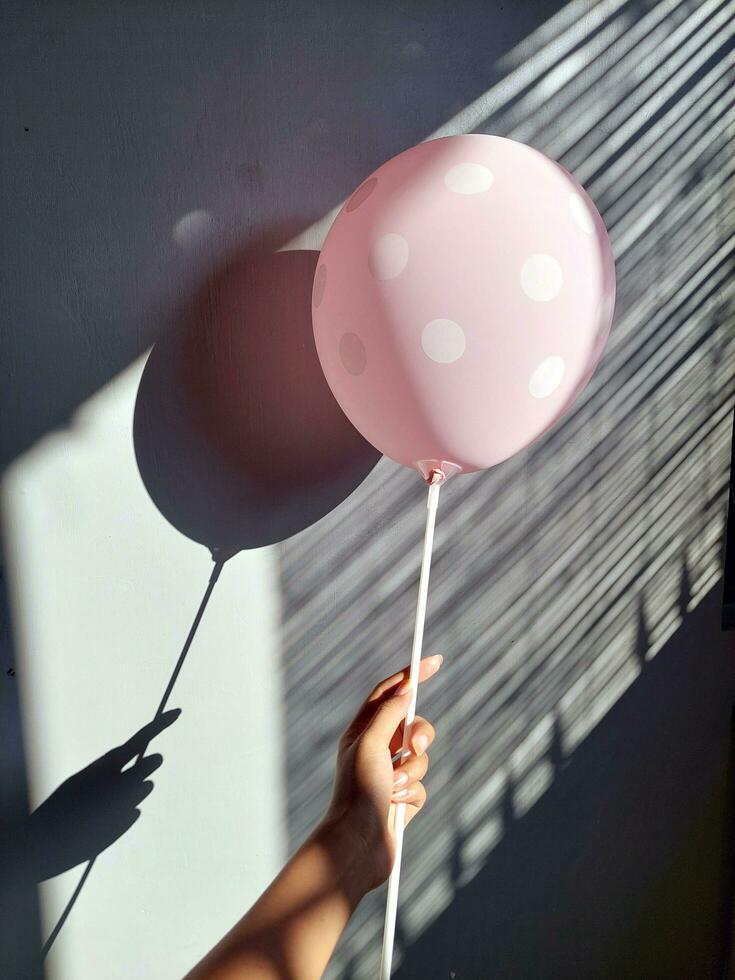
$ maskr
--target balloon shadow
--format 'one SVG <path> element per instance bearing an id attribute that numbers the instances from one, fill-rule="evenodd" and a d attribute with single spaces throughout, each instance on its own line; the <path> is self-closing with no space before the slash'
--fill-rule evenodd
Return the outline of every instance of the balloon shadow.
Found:
<path id="1" fill-rule="evenodd" d="M 134 414 L 134 444 L 139 471 L 150 496 L 164 517 L 186 536 L 207 546 L 221 561 L 242 550 L 279 542 L 307 527 L 331 511 L 359 485 L 379 459 L 379 453 L 355 430 L 336 402 L 324 378 L 314 344 L 311 315 L 311 288 L 319 252 L 300 250 L 268 254 L 245 250 L 212 276 L 181 319 L 181 323 L 154 346 L 141 379 Z"/>

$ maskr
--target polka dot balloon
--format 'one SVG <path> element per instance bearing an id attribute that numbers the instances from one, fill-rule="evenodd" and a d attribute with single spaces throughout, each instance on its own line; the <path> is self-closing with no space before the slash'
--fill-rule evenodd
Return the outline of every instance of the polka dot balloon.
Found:
<path id="1" fill-rule="evenodd" d="M 324 244 L 314 278 L 313 317 L 316 346 L 328 383 L 342 408 L 359 431 L 386 456 L 426 474 L 433 464 L 450 463 L 465 473 L 489 467 L 516 453 L 552 426 L 588 382 L 603 351 L 611 325 L 615 298 L 615 267 L 608 234 L 592 201 L 573 176 L 540 152 L 507 138 L 464 134 L 423 143 L 389 160 L 357 188 L 336 218 Z"/>

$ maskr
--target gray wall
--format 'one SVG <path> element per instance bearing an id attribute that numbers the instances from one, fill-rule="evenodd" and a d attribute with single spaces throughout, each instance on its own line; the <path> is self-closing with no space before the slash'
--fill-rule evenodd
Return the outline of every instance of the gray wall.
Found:
<path id="1" fill-rule="evenodd" d="M 3 805 L 8 824 L 2 947 L 9 975 L 33 976 L 41 943 L 53 936 L 46 972 L 53 977 L 176 977 L 231 925 L 319 816 L 327 800 L 335 740 L 368 684 L 408 660 L 424 493 L 417 478 L 375 455 L 346 424 L 325 390 L 311 344 L 308 300 L 315 255 L 334 208 L 382 160 L 431 135 L 471 131 L 512 136 L 553 155 L 582 180 L 607 222 L 617 260 L 618 302 L 611 341 L 596 377 L 565 419 L 545 439 L 494 470 L 450 483 L 440 509 L 427 641 L 446 661 L 421 706 L 440 732 L 429 778 L 430 803 L 407 837 L 397 955 L 400 977 L 708 977 L 717 975 L 725 948 L 727 772 L 733 644 L 717 630 L 735 365 L 732 204 L 734 4 L 726 2 L 474 3 L 328 3 L 9 3 L 3 8 L 3 80 L 2 498 L 7 595 L 3 620 Z M 329 970 L 334 978 L 375 976 L 383 892 L 360 907 Z M 121 776 L 119 746 L 153 717 L 154 724 L 126 748 L 165 756 L 157 772 Z M 177 706 L 184 712 L 166 728 L 159 709 Z"/>

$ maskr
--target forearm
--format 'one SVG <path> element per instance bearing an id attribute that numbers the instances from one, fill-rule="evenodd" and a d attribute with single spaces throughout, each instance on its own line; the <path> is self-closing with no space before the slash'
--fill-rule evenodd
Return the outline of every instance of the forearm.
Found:
<path id="1" fill-rule="evenodd" d="M 250 910 L 192 972 L 187 980 L 317 980 L 322 976 L 332 952 L 351 914 L 370 887 L 369 856 L 357 835 L 343 822 L 322 823 L 294 855 L 278 876 Z"/>

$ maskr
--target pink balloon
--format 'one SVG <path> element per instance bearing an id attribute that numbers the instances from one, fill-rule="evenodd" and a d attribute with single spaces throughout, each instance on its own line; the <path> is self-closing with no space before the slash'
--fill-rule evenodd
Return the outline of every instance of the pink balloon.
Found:
<path id="1" fill-rule="evenodd" d="M 603 351 L 611 325 L 615 299 L 614 259 L 605 226 L 591 199 L 573 176 L 539 151 L 509 139 L 483 135 L 462 135 L 421 143 L 383 164 L 354 192 L 332 224 L 313 279 L 313 318 L 316 347 L 327 380 L 340 406 L 358 430 L 385 455 L 426 475 L 432 464 L 451 462 L 467 473 L 492 466 L 522 449 L 554 424 L 588 382 Z"/>

